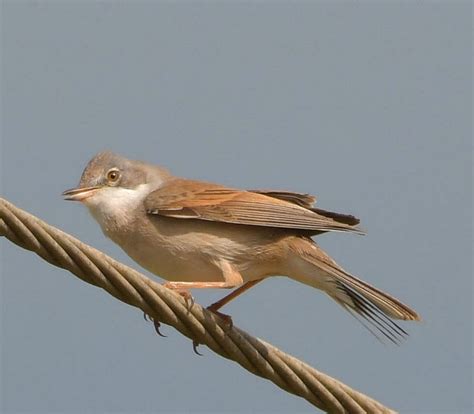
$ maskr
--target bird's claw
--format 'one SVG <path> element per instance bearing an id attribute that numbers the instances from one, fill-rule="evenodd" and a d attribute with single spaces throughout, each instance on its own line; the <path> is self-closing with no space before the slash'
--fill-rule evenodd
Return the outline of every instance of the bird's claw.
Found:
<path id="1" fill-rule="evenodd" d="M 213 305 L 211 305 L 206 308 L 206 309 L 211 312 L 220 317 L 225 323 L 228 330 L 232 329 L 233 325 L 233 321 L 231 316 L 218 311 L 218 310 L 213 307 Z"/>
<path id="2" fill-rule="evenodd" d="M 161 324 L 159 321 L 153 320 L 154 327 L 157 334 L 162 337 L 167 337 L 166 335 L 162 334 L 160 330 Z"/>
<path id="3" fill-rule="evenodd" d="M 143 318 L 144 316 L 145 321 L 152 321 L 154 325 L 155 330 L 158 335 L 162 337 L 167 337 L 166 335 L 162 334 L 160 330 L 161 324 L 159 321 L 155 320 L 151 317 L 145 313 L 143 313 Z"/>
<path id="4" fill-rule="evenodd" d="M 203 356 L 203 354 L 201 354 L 198 350 L 198 348 L 200 344 L 198 341 L 194 340 L 193 341 L 193 349 L 194 353 L 198 355 L 199 356 Z"/>

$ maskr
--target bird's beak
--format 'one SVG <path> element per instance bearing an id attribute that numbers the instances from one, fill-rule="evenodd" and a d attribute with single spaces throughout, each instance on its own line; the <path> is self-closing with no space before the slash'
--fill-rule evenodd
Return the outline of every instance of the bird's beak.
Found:
<path id="1" fill-rule="evenodd" d="M 72 201 L 83 201 L 92 196 L 102 187 L 98 186 L 94 186 L 92 187 L 75 188 L 64 191 L 62 194 L 63 195 L 65 200 Z"/>

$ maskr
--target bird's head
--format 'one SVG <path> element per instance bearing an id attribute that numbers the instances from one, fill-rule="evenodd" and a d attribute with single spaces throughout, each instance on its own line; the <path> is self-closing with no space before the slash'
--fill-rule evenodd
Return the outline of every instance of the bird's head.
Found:
<path id="1" fill-rule="evenodd" d="M 150 192 L 157 188 L 171 176 L 167 171 L 159 167 L 138 161 L 129 160 L 117 154 L 108 151 L 99 153 L 90 160 L 83 172 L 78 186 L 63 192 L 64 200 L 78 201 L 87 206 L 96 220 L 103 226 L 109 220 L 125 219 Z"/>

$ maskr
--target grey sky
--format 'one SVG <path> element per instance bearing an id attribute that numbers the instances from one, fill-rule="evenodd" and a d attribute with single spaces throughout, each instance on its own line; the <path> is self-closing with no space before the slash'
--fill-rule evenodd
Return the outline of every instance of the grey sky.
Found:
<path id="1" fill-rule="evenodd" d="M 2 101 L 1 194 L 10 201 L 126 263 L 137 266 L 106 238 L 83 207 L 61 201 L 60 192 L 76 184 L 86 162 L 96 151 L 107 148 L 136 159 L 163 164 L 177 174 L 247 188 L 290 189 L 317 194 L 320 207 L 357 215 L 368 232 L 366 237 L 338 234 L 320 236 L 319 243 L 346 269 L 403 300 L 422 315 L 424 322 L 402 324 L 412 334 L 401 347 L 380 344 L 343 310 L 318 291 L 283 278 L 269 279 L 226 308 L 239 326 L 402 412 L 469 413 L 472 409 L 472 129 L 471 2 L 339 2 L 2 2 Z M 1 239 L 1 408 L 5 412 L 309 412 L 312 407 L 202 348 L 203 359 L 193 355 L 191 344 L 171 328 L 163 328 L 168 338 L 158 338 L 139 312 Z M 197 301 L 207 305 L 225 292 L 195 292 Z"/>

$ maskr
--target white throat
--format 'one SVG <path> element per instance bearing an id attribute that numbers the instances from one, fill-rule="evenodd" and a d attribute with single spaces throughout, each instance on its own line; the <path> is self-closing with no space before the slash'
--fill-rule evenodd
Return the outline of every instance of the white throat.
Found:
<path id="1" fill-rule="evenodd" d="M 122 188 L 118 187 L 105 187 L 97 191 L 97 193 L 85 200 L 84 203 L 88 208 L 92 215 L 99 224 L 106 235 L 110 235 L 111 232 L 120 231 L 120 229 L 133 221 L 144 199 L 151 191 L 151 184 L 141 184 L 133 189 Z"/>

